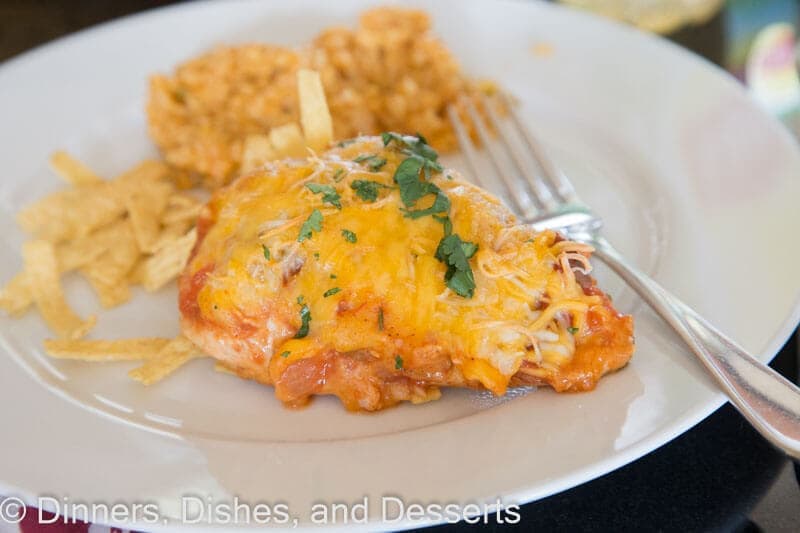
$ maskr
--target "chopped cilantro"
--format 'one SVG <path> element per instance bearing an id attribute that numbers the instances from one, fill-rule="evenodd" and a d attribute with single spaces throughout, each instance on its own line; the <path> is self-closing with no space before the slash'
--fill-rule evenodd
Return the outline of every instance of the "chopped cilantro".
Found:
<path id="1" fill-rule="evenodd" d="M 577 327 L 569 327 L 568 330 L 573 335 L 579 331 L 579 328 Z"/>
<path id="2" fill-rule="evenodd" d="M 394 181 L 399 185 L 401 199 L 406 207 L 412 207 L 417 200 L 429 194 L 438 193 L 439 189 L 432 183 L 420 180 L 420 171 L 422 167 L 422 163 L 416 159 L 408 158 L 399 164 L 394 175 Z"/>
<path id="3" fill-rule="evenodd" d="M 348 139 L 340 141 L 337 145 L 338 147 L 343 148 L 352 144 L 356 142 L 356 138 L 350 138 L 352 139 Z"/>
<path id="4" fill-rule="evenodd" d="M 378 157 L 376 154 L 362 154 L 358 156 L 352 160 L 357 163 L 361 163 L 372 159 Z"/>
<path id="5" fill-rule="evenodd" d="M 384 331 L 384 315 L 383 308 L 381 307 L 379 308 L 378 319 L 378 327 L 380 331 Z"/>
<path id="6" fill-rule="evenodd" d="M 398 134 L 391 132 L 383 132 L 381 135 L 384 146 L 388 146 L 395 138 L 400 138 L 402 137 Z"/>
<path id="7" fill-rule="evenodd" d="M 403 360 L 401 356 L 399 355 L 395 355 L 395 369 L 399 369 L 398 370 L 403 368 Z"/>
<path id="8" fill-rule="evenodd" d="M 398 165 L 394 175 L 394 180 L 398 185 L 401 199 L 405 207 L 402 211 L 405 217 L 415 219 L 430 215 L 443 225 L 444 234 L 435 253 L 436 258 L 447 265 L 445 280 L 448 287 L 462 297 L 469 298 L 473 297 L 475 286 L 474 275 L 468 261 L 476 252 L 478 247 L 474 243 L 462 241 L 460 237 L 453 233 L 453 227 L 449 215 L 451 204 L 449 198 L 439 187 L 427 180 L 432 171 L 440 172 L 444 169 L 438 162 L 438 154 L 428 144 L 426 139 L 419 133 L 415 136 L 406 136 L 391 132 L 384 132 L 382 136 L 384 147 L 394 143 L 402 153 L 409 156 Z M 429 195 L 436 195 L 429 208 L 412 209 L 418 200 Z M 448 173 L 447 179 L 453 179 Z"/>
<path id="9" fill-rule="evenodd" d="M 266 260 L 270 260 L 271 258 L 271 256 L 269 248 L 265 245 L 262 244 L 262 246 L 263 254 Z"/>
<path id="10" fill-rule="evenodd" d="M 372 159 L 367 166 L 371 171 L 376 172 L 382 168 L 386 164 L 387 160 L 383 158 L 378 157 Z"/>
<path id="11" fill-rule="evenodd" d="M 309 327 L 311 319 L 311 314 L 308 305 L 303 304 L 300 311 L 301 325 L 294 337 L 296 339 L 304 338 L 308 335 L 309 331 Z"/>
<path id="12" fill-rule="evenodd" d="M 338 277 L 334 274 L 330 274 L 330 279 L 335 279 Z"/>
<path id="13" fill-rule="evenodd" d="M 357 237 L 355 233 L 347 229 L 342 229 L 341 233 L 345 240 L 346 240 L 351 243 L 356 243 L 357 241 Z"/>
<path id="14" fill-rule="evenodd" d="M 457 294 L 466 298 L 470 298 L 474 295 L 475 283 L 474 276 L 468 261 L 477 251 L 478 246 L 471 242 L 465 242 L 456 234 L 451 234 L 441 240 L 435 254 L 436 258 L 447 265 L 448 269 L 445 275 L 446 285 Z"/>
<path id="15" fill-rule="evenodd" d="M 441 213 L 447 213 L 450 208 L 450 200 L 446 195 L 433 184 L 428 184 L 437 189 L 436 197 L 432 205 L 428 209 L 410 210 L 404 210 L 404 217 L 415 219 L 430 215 Z"/>
<path id="16" fill-rule="evenodd" d="M 471 269 L 464 271 L 457 270 L 451 266 L 445 274 L 445 279 L 447 286 L 457 294 L 465 298 L 470 298 L 474 295 L 475 283 L 474 276 Z"/>
<path id="17" fill-rule="evenodd" d="M 400 163 L 395 171 L 394 180 L 399 186 L 401 199 L 406 208 L 412 207 L 420 198 L 432 194 L 437 196 L 433 206 L 428 210 L 421 210 L 417 212 L 407 212 L 406 216 L 417 218 L 431 214 L 449 211 L 449 200 L 436 185 L 422 179 L 419 173 L 424 172 L 425 177 L 429 179 L 431 170 L 442 171 L 441 165 L 437 162 L 438 154 L 426 143 L 424 138 L 419 135 L 417 137 L 405 136 L 389 132 L 381 134 L 385 147 L 394 142 L 401 147 L 401 152 L 409 156 Z"/>
<path id="18" fill-rule="evenodd" d="M 434 171 L 440 172 L 444 169 L 437 161 L 438 157 L 438 153 L 428 145 L 426 139 L 420 135 L 414 136 L 405 136 L 391 132 L 385 132 L 381 135 L 385 147 L 394 142 L 401 147 L 401 152 L 420 162 L 421 166 Z"/>
<path id="19" fill-rule="evenodd" d="M 311 239 L 313 231 L 320 232 L 322 228 L 322 223 L 323 217 L 321 213 L 318 209 L 314 209 L 307 219 L 302 225 L 297 240 L 298 242 L 302 242 L 307 239 Z"/>
<path id="20" fill-rule="evenodd" d="M 443 228 L 445 237 L 451 235 L 453 227 L 452 226 L 452 222 L 449 217 L 450 216 L 444 215 L 433 215 L 433 218 L 437 221 L 443 224 Z"/>
<path id="21" fill-rule="evenodd" d="M 379 156 L 375 154 L 363 154 L 352 160 L 357 163 L 367 163 L 367 166 L 371 171 L 376 172 L 386 164 L 386 159 Z"/>
<path id="22" fill-rule="evenodd" d="M 381 188 L 391 189 L 391 187 L 375 181 L 367 180 L 355 180 L 349 185 L 361 199 L 368 202 L 373 202 L 377 199 Z"/>
<path id="23" fill-rule="evenodd" d="M 290 354 L 291 352 L 287 350 L 288 351 L 283 351 L 280 355 L 280 357 L 285 358 L 287 358 Z"/>
<path id="24" fill-rule="evenodd" d="M 299 295 L 296 300 L 299 305 L 302 305 L 304 302 L 304 297 L 303 295 Z"/>
<path id="25" fill-rule="evenodd" d="M 336 294 L 342 290 L 338 287 L 335 287 L 328 290 L 323 293 L 323 297 L 327 298 L 328 297 Z"/>
<path id="26" fill-rule="evenodd" d="M 320 257 L 320 256 L 319 252 L 314 252 L 313 256 L 314 256 L 315 259 L 319 259 Z"/>
<path id="27" fill-rule="evenodd" d="M 333 175 L 332 178 L 336 183 L 340 182 L 344 177 L 346 171 L 342 168 L 338 168 Z"/>
<path id="28" fill-rule="evenodd" d="M 328 203 L 340 209 L 342 208 L 339 194 L 333 186 L 313 183 L 309 183 L 305 185 L 313 194 L 323 194 L 322 199 L 323 203 Z"/>

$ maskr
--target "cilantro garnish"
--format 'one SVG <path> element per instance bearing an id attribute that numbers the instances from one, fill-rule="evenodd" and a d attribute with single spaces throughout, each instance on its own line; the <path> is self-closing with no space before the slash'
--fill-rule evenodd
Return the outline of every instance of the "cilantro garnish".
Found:
<path id="1" fill-rule="evenodd" d="M 309 332 L 309 327 L 311 319 L 311 314 L 308 305 L 304 304 L 303 303 L 300 311 L 301 325 L 294 337 L 295 339 L 299 339 L 303 338 L 307 336 Z M 299 304 L 299 298 L 298 301 Z"/>
<path id="2" fill-rule="evenodd" d="M 375 181 L 367 180 L 355 180 L 349 185 L 361 199 L 368 202 L 373 202 L 377 199 L 381 188 L 391 189 L 391 187 Z"/>
<path id="3" fill-rule="evenodd" d="M 477 251 L 478 247 L 475 243 L 462 241 L 458 234 L 451 234 L 442 239 L 437 248 L 435 256 L 438 260 L 446 264 L 448 268 L 445 277 L 446 285 L 457 294 L 466 298 L 470 298 L 474 295 L 475 283 L 474 276 L 468 261 Z"/>
<path id="4" fill-rule="evenodd" d="M 333 175 L 332 178 L 337 184 L 339 182 L 344 178 L 345 174 L 345 170 L 342 168 L 338 168 Z"/>
<path id="5" fill-rule="evenodd" d="M 271 258 L 271 256 L 269 248 L 265 245 L 262 244 L 262 246 L 263 254 L 266 260 L 270 260 Z"/>
<path id="6" fill-rule="evenodd" d="M 403 368 L 403 360 L 401 356 L 399 355 L 395 355 L 395 369 L 399 369 L 398 370 Z"/>
<path id="7" fill-rule="evenodd" d="M 352 139 L 348 139 L 340 141 L 337 145 L 338 147 L 342 148 L 354 143 L 358 139 L 354 138 L 350 138 Z"/>
<path id="8" fill-rule="evenodd" d="M 337 279 L 337 275 L 333 274 L 330 274 L 330 279 Z"/>
<path id="9" fill-rule="evenodd" d="M 301 242 L 312 237 L 312 232 L 320 232 L 322 228 L 322 223 L 323 217 L 321 213 L 318 209 L 314 209 L 307 219 L 302 225 L 298 236 L 297 241 Z"/>
<path id="10" fill-rule="evenodd" d="M 568 330 L 573 335 L 579 331 L 579 328 L 577 327 L 569 327 Z"/>
<path id="11" fill-rule="evenodd" d="M 371 171 L 376 172 L 382 168 L 386 164 L 387 160 L 383 158 L 373 158 L 367 166 Z"/>
<path id="12" fill-rule="evenodd" d="M 390 132 L 382 133 L 384 147 L 393 142 L 400 146 L 401 152 L 409 156 L 398 165 L 394 175 L 394 181 L 399 185 L 401 198 L 406 208 L 412 207 L 418 199 L 431 194 L 438 195 L 432 210 L 425 210 L 416 215 L 406 215 L 416 218 L 430 214 L 449 211 L 449 201 L 437 186 L 432 183 L 420 179 L 420 173 L 424 171 L 425 178 L 429 178 L 431 169 L 438 172 L 443 170 L 441 166 L 437 161 L 438 155 L 427 143 L 420 134 L 415 137 L 405 136 Z"/>
<path id="13" fill-rule="evenodd" d="M 290 355 L 291 352 L 287 350 L 287 351 L 282 352 L 279 357 L 286 358 Z"/>
<path id="14" fill-rule="evenodd" d="M 379 308 L 378 319 L 378 327 L 380 331 L 384 331 L 384 315 L 383 308 L 381 307 Z"/>
<path id="15" fill-rule="evenodd" d="M 318 194 L 322 194 L 322 199 L 323 203 L 328 203 L 340 209 L 342 208 L 339 195 L 333 186 L 313 183 L 309 183 L 305 186 L 313 193 Z"/>
<path id="16" fill-rule="evenodd" d="M 304 302 L 304 297 L 303 295 L 299 295 L 296 300 L 299 305 L 302 305 Z"/>
<path id="17" fill-rule="evenodd" d="M 323 297 L 326 298 L 330 296 L 334 295 L 341 291 L 340 287 L 335 287 L 328 290 L 323 293 Z"/>
<path id="18" fill-rule="evenodd" d="M 428 209 L 410 210 L 404 210 L 404 217 L 415 219 L 425 216 L 448 212 L 450 208 L 450 200 L 446 195 L 433 184 L 428 184 L 437 189 L 436 190 L 436 197 L 432 205 Z"/>
<path id="19" fill-rule="evenodd" d="M 433 218 L 437 221 L 443 224 L 444 236 L 449 236 L 452 232 L 453 227 L 452 226 L 452 222 L 449 217 L 450 216 L 444 215 L 433 215 Z"/>
<path id="20" fill-rule="evenodd" d="M 375 154 L 364 154 L 355 158 L 353 161 L 357 163 L 367 163 L 367 166 L 371 171 L 376 172 L 386 164 L 386 159 L 379 156 Z"/>
<path id="21" fill-rule="evenodd" d="M 394 181 L 399 185 L 401 199 L 406 207 L 412 207 L 415 202 L 426 195 L 439 192 L 439 188 L 429 182 L 420 180 L 420 171 L 423 165 L 419 160 L 411 158 L 407 158 L 398 165 L 394 175 Z"/>
<path id="22" fill-rule="evenodd" d="M 342 235 L 345 239 L 346 240 L 351 243 L 356 243 L 357 241 L 357 237 L 355 233 L 347 229 L 343 229 L 341 232 Z"/>
<path id="23" fill-rule="evenodd" d="M 449 215 L 451 204 L 446 194 L 437 186 L 429 181 L 431 171 L 441 172 L 443 168 L 438 162 L 438 153 L 427 144 L 426 139 L 419 133 L 415 136 L 406 136 L 391 132 L 384 132 L 382 136 L 384 147 L 394 143 L 407 158 L 398 165 L 394 175 L 394 181 L 398 184 L 401 199 L 406 209 L 402 209 L 405 217 L 415 219 L 430 215 L 443 224 L 444 235 L 437 248 L 435 257 L 447 266 L 445 281 L 448 287 L 462 297 L 469 298 L 473 297 L 475 286 L 474 275 L 468 261 L 477 251 L 477 245 L 471 242 L 462 241 L 458 235 L 452 233 L 453 227 Z M 436 195 L 431 207 L 412 210 L 417 201 L 428 195 Z M 422 179 L 422 173 L 426 179 Z"/>
<path id="24" fill-rule="evenodd" d="M 413 159 L 418 160 L 421 166 L 425 168 L 426 173 L 430 170 L 440 172 L 444 169 L 437 161 L 438 157 L 438 153 L 431 147 L 427 143 L 426 139 L 420 135 L 414 136 L 405 136 L 391 132 L 385 132 L 381 135 L 385 147 L 393 142 L 400 147 L 401 152 Z"/>

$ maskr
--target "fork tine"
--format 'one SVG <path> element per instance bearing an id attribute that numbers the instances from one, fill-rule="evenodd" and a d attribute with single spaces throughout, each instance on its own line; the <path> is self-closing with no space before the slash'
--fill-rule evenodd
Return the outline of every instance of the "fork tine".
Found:
<path id="1" fill-rule="evenodd" d="M 482 183 L 480 170 L 477 161 L 477 157 L 475 148 L 469 136 L 463 123 L 459 117 L 456 108 L 452 104 L 447 107 L 448 117 L 454 129 L 460 149 L 466 157 L 467 162 L 476 183 L 485 188 L 486 184 Z"/>
<path id="2" fill-rule="evenodd" d="M 503 168 L 500 155 L 489 138 L 486 125 L 478 113 L 473 103 L 469 100 L 465 100 L 465 106 L 480 140 L 489 156 L 489 159 L 507 194 L 508 200 L 513 203 L 516 208 L 518 213 L 525 217 L 534 216 L 537 210 L 532 200 L 532 195 L 522 191 L 517 190 L 520 181 L 511 179 L 509 175 Z"/>
<path id="3" fill-rule="evenodd" d="M 538 207 L 546 212 L 551 211 L 556 207 L 553 196 L 548 186 L 536 173 L 532 171 L 530 164 L 526 164 L 517 147 L 510 139 L 503 124 L 500 120 L 487 97 L 482 95 L 480 98 L 492 125 L 498 133 L 504 144 L 506 150 L 509 154 L 520 175 L 525 178 L 525 183 L 529 191 L 533 196 L 536 201 Z"/>
<path id="4" fill-rule="evenodd" d="M 577 195 L 574 188 L 563 173 L 559 170 L 548 156 L 537 139 L 532 135 L 527 127 L 525 127 L 516 110 L 516 106 L 505 93 L 501 93 L 501 97 L 506 106 L 513 123 L 530 150 L 530 153 L 540 166 L 544 177 L 549 184 L 557 199 L 563 203 L 577 202 Z"/>

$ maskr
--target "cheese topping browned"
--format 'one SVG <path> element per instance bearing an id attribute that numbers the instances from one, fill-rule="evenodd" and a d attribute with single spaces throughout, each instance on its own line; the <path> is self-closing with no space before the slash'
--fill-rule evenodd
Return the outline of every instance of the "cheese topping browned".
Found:
<path id="1" fill-rule="evenodd" d="M 591 246 L 561 239 L 553 230 L 536 233 L 522 225 L 491 195 L 459 179 L 456 173 L 405 162 L 420 159 L 398 141 L 385 146 L 381 139 L 366 137 L 308 159 L 276 162 L 217 191 L 200 218 L 198 244 L 180 282 L 183 333 L 241 376 L 274 385 L 278 399 L 297 406 L 318 394 L 336 394 L 350 410 L 377 410 L 404 400 L 418 402 L 437 398 L 439 386 L 483 387 L 501 396 L 514 384 L 547 384 L 560 391 L 592 389 L 602 375 L 625 365 L 633 352 L 632 318 L 618 314 L 588 275 Z M 405 168 L 421 169 L 415 179 L 394 180 Z"/>

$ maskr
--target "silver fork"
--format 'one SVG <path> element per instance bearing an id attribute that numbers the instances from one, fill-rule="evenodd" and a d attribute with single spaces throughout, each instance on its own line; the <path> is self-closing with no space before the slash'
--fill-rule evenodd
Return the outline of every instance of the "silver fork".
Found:
<path id="1" fill-rule="evenodd" d="M 497 133 L 496 142 L 491 142 L 489 129 L 471 101 L 464 100 L 467 113 L 485 150 L 479 151 L 473 143 L 455 107 L 448 107 L 448 113 L 462 151 L 476 179 L 482 174 L 478 162 L 484 151 L 513 209 L 524 223 L 538 230 L 555 229 L 569 239 L 594 246 L 596 255 L 625 281 L 679 334 L 740 412 L 767 440 L 794 458 L 800 458 L 800 389 L 760 362 L 627 260 L 601 235 L 602 220 L 578 199 L 574 188 L 563 173 L 548 158 L 540 143 L 523 124 L 509 98 L 500 94 L 500 101 L 509 116 L 501 120 L 487 97 L 481 102 L 493 130 Z M 523 156 L 526 150 L 542 172 L 533 172 Z"/>

